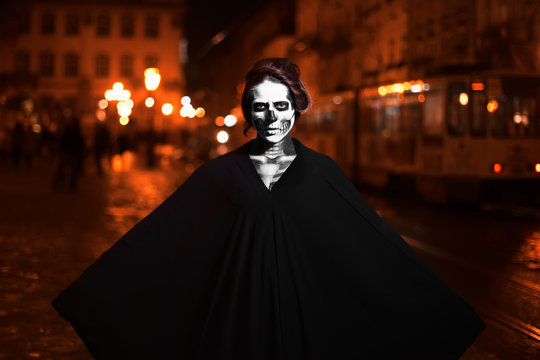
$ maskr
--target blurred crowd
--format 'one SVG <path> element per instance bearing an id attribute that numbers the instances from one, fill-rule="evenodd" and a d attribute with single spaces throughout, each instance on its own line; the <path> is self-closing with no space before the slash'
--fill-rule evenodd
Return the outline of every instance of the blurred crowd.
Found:
<path id="1" fill-rule="evenodd" d="M 113 170 L 113 157 L 129 152 L 137 153 L 139 165 L 149 168 L 161 165 L 162 156 L 174 157 L 189 162 L 206 161 L 211 151 L 210 145 L 204 143 L 187 131 L 182 131 L 172 139 L 172 134 L 154 131 L 151 127 L 144 130 L 132 126 L 114 127 L 106 121 L 94 121 L 92 126 L 82 126 L 81 119 L 67 111 L 55 122 L 34 122 L 30 116 L 19 113 L 8 121 L 0 122 L 0 171 L 32 171 L 43 166 L 54 171 L 50 183 L 51 188 L 59 191 L 64 190 L 72 192 L 77 190 L 79 180 L 82 175 L 90 173 L 100 176 Z M 160 153 L 160 149 L 166 149 L 165 154 Z"/>

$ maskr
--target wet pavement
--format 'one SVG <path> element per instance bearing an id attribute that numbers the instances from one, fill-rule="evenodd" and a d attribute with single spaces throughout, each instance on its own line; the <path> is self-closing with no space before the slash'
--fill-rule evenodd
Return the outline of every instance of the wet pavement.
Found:
<path id="1" fill-rule="evenodd" d="M 118 238 L 174 191 L 194 169 L 193 165 L 175 162 L 150 171 L 137 166 L 137 159 L 129 154 L 122 158 L 116 157 L 106 176 L 98 177 L 90 166 L 81 180 L 77 192 L 53 191 L 51 187 L 55 163 L 48 160 L 38 161 L 33 170 L 0 168 L 0 359 L 91 359 L 83 345 L 68 323 L 61 319 L 50 305 L 52 298 L 75 278 Z M 489 326 L 462 358 L 467 360 L 486 359 L 536 359 L 540 353 L 540 219 L 534 210 L 517 213 L 510 207 L 488 205 L 478 208 L 426 205 L 412 198 L 389 193 L 385 194 L 363 191 L 367 201 L 417 250 L 422 257 L 450 286 L 470 303 Z"/>

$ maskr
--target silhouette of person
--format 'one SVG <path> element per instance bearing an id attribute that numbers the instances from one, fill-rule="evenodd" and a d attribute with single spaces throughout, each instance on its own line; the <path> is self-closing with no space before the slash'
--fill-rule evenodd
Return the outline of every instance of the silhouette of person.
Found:
<path id="1" fill-rule="evenodd" d="M 82 163 L 84 152 L 84 139 L 81 131 L 79 118 L 71 116 L 66 119 L 66 126 L 62 134 L 60 135 L 58 148 L 59 158 L 58 165 L 53 182 L 53 188 L 58 189 L 64 186 L 67 177 L 69 181 L 69 191 L 74 192 L 77 188 L 79 178 L 81 171 Z"/>

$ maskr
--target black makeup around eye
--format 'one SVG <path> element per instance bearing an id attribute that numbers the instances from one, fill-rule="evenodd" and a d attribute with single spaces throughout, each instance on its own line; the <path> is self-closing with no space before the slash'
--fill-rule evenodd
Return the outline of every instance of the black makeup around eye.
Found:
<path id="1" fill-rule="evenodd" d="M 275 102 L 274 105 L 275 108 L 280 111 L 284 111 L 289 109 L 289 102 L 283 101 L 279 101 L 281 102 Z"/>
<path id="2" fill-rule="evenodd" d="M 252 107 L 254 111 L 263 111 L 267 109 L 268 107 L 268 103 L 258 102 L 254 102 Z"/>

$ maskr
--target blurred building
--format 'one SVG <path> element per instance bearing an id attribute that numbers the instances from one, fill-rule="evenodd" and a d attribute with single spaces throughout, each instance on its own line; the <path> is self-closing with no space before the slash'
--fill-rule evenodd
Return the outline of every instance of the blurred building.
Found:
<path id="1" fill-rule="evenodd" d="M 183 35 L 181 19 L 183 9 L 181 0 L 135 1 L 64 1 L 60 0 L 22 1 L 9 5 L 3 5 L 4 18 L 11 21 L 3 26 L 9 29 L 2 42 L 2 58 L 0 62 L 0 95 L 4 104 L 9 104 L 12 99 L 21 98 L 33 99 L 36 107 L 59 107 L 70 110 L 88 121 L 94 121 L 98 102 L 115 82 L 121 81 L 126 89 L 131 90 L 131 98 L 134 102 L 132 117 L 145 118 L 143 102 L 147 95 L 143 73 L 146 67 L 158 67 L 161 74 L 161 84 L 155 94 L 158 104 L 167 102 L 178 103 L 183 92 L 185 81 L 181 64 L 182 60 L 181 41 Z M 176 110 L 176 117 L 180 118 Z"/>

